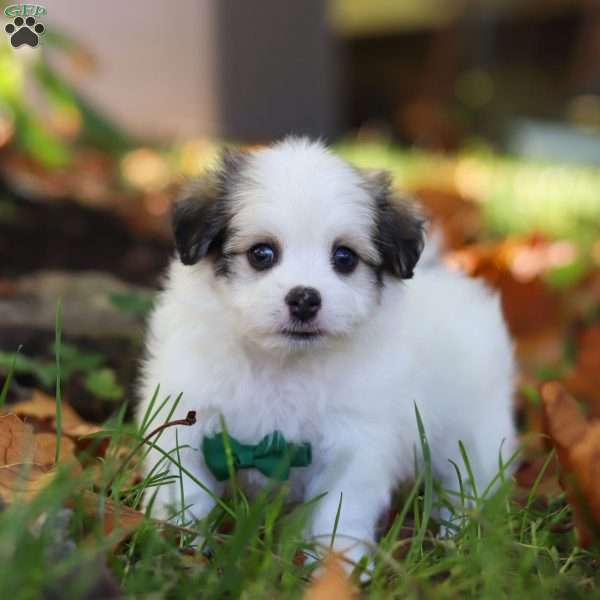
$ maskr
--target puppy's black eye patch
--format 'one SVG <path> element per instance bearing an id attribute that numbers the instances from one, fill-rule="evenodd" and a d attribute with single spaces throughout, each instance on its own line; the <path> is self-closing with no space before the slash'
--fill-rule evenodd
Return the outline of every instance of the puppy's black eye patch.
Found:
<path id="1" fill-rule="evenodd" d="M 231 209 L 229 199 L 230 191 L 242 176 L 243 165 L 246 158 L 244 154 L 230 150 L 223 153 L 218 167 L 185 187 L 182 195 L 175 204 L 172 216 L 172 223 L 176 247 L 183 265 L 193 265 L 210 255 L 214 260 L 216 275 L 227 275 L 229 271 L 227 259 L 223 253 L 223 247 L 230 233 Z"/>
<path id="2" fill-rule="evenodd" d="M 351 249 L 345 246 L 336 246 L 332 253 L 332 264 L 335 271 L 341 274 L 350 274 L 356 269 L 359 259 L 358 255 Z"/>
<path id="3" fill-rule="evenodd" d="M 250 265 L 257 271 L 263 271 L 271 268 L 277 263 L 277 253 L 276 249 L 273 245 L 266 243 L 259 243 L 250 248 L 247 253 L 247 257 Z"/>
<path id="4" fill-rule="evenodd" d="M 378 173 L 364 173 L 366 189 L 373 196 L 375 212 L 373 240 L 381 258 L 379 273 L 385 272 L 402 280 L 411 278 L 424 246 L 424 231 L 425 221 L 413 204 L 393 197 L 391 176 L 385 172 Z"/>

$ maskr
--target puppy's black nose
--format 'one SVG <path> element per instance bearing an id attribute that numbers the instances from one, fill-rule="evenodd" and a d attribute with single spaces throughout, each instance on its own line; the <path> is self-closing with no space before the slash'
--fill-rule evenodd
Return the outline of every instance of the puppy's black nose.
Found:
<path id="1" fill-rule="evenodd" d="M 298 286 L 291 289 L 285 297 L 285 301 L 288 305 L 291 316 L 301 321 L 308 321 L 315 317 L 321 306 L 321 297 L 319 292 L 315 288 L 309 287 Z"/>

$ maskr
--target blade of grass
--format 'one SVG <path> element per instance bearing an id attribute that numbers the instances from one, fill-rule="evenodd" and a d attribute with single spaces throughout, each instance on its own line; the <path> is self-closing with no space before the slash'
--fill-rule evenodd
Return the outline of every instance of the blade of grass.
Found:
<path id="1" fill-rule="evenodd" d="M 193 426 L 196 422 L 196 411 L 189 411 L 185 418 L 165 423 L 141 439 L 138 443 L 121 462 L 118 469 L 108 483 L 106 487 L 109 489 L 113 487 L 118 478 L 124 471 L 126 467 L 134 456 L 138 453 L 143 446 L 150 443 L 151 438 L 156 437 L 157 440 L 163 431 L 169 427 L 178 426 Z"/>
<path id="2" fill-rule="evenodd" d="M 458 482 L 461 506 L 464 513 L 465 503 L 465 493 L 464 484 L 461 471 L 459 467 L 455 461 L 449 459 L 449 461 L 452 465 L 456 473 Z"/>
<path id="3" fill-rule="evenodd" d="M 0 412 L 4 408 L 14 373 L 17 357 L 18 352 L 21 350 L 22 346 L 19 346 L 13 357 L 12 361 L 7 373 L 2 389 L 0 393 Z"/>
<path id="4" fill-rule="evenodd" d="M 504 482 L 506 479 L 505 474 L 508 470 L 516 461 L 519 456 L 523 450 L 522 448 L 518 448 L 511 456 L 507 462 L 503 462 L 500 458 L 499 465 L 500 463 L 500 470 L 492 479 L 488 484 L 484 490 L 480 497 L 482 498 L 486 498 L 490 492 L 496 485 L 499 482 Z"/>
<path id="5" fill-rule="evenodd" d="M 158 395 L 160 391 L 160 384 L 157 384 L 150 402 L 143 416 L 142 422 L 140 426 L 141 433 L 145 433 L 146 427 L 151 423 L 147 423 L 148 418 L 149 418 L 157 399 Z"/>
<path id="6" fill-rule="evenodd" d="M 529 491 L 526 504 L 522 511 L 522 516 L 519 540 L 523 542 L 525 532 L 527 525 L 527 519 L 529 516 L 529 510 L 535 499 L 539 487 L 550 464 L 555 457 L 555 449 L 552 449 L 546 458 L 541 469 L 537 475 L 535 480 Z"/>
<path id="7" fill-rule="evenodd" d="M 221 413 L 220 418 L 220 424 L 223 436 L 223 441 L 229 475 L 229 482 L 233 498 L 237 506 L 240 502 L 246 514 L 248 514 L 250 507 L 249 503 L 242 491 L 238 483 L 234 457 L 229 434 L 224 417 Z"/>
<path id="8" fill-rule="evenodd" d="M 472 493 L 477 503 L 478 497 L 478 493 L 477 486 L 474 475 L 473 469 L 465 447 L 463 441 L 459 440 L 458 444 L 461 455 L 462 458 L 469 477 L 469 481 L 471 488 Z"/>
<path id="9" fill-rule="evenodd" d="M 185 501 L 184 484 L 183 475 L 181 469 L 181 463 L 180 448 L 178 436 L 178 431 L 176 428 L 175 430 L 176 452 L 177 458 L 179 477 L 179 484 L 181 507 L 181 520 L 182 524 L 185 523 L 185 519 L 186 509 Z M 180 545 L 183 541 L 183 537 L 180 541 Z"/>
<path id="10" fill-rule="evenodd" d="M 55 412 L 56 444 L 55 463 L 59 462 L 61 446 L 62 432 L 62 409 L 61 386 L 61 346 L 62 330 L 61 307 L 61 302 L 59 299 L 56 306 L 55 333 L 56 376 L 56 388 L 55 393 L 56 407 Z"/>
<path id="11" fill-rule="evenodd" d="M 144 433 L 154 421 L 162 411 L 165 407 L 171 400 L 171 395 L 167 395 L 164 399 L 159 405 L 155 412 L 151 416 L 150 413 L 152 407 L 149 405 L 144 415 L 143 419 L 144 423 L 144 427 L 140 427 L 141 432 Z M 181 394 L 177 397 L 179 398 L 183 395 Z M 174 403 L 177 404 L 177 399 Z"/>
<path id="12" fill-rule="evenodd" d="M 170 422 L 183 396 L 182 392 L 178 394 L 163 423 Z M 150 421 L 148 423 L 147 428 L 151 425 L 158 414 L 171 398 L 169 395 L 157 410 Z M 148 454 L 150 449 L 147 449 L 140 460 L 143 462 Z M 154 441 L 156 444 L 160 440 L 162 433 L 162 429 Z"/>
<path id="13" fill-rule="evenodd" d="M 406 519 L 406 517 L 414 501 L 422 483 L 423 475 L 419 473 L 412 486 L 410 491 L 405 500 L 401 510 L 398 514 L 389 530 L 379 543 L 376 552 L 378 556 L 384 559 L 376 563 L 375 569 L 373 575 L 373 581 L 380 581 L 380 576 L 385 566 L 390 566 L 397 570 L 398 562 L 394 561 L 392 555 L 396 541 Z"/>
<path id="14" fill-rule="evenodd" d="M 167 396 L 157 409 L 153 415 L 149 418 L 148 417 L 151 411 L 151 405 L 145 412 L 143 419 L 145 426 L 141 427 L 139 433 L 140 438 L 143 438 L 147 430 L 170 400 L 172 396 L 168 395 Z M 170 421 L 175 411 L 181 400 L 183 393 L 180 393 L 176 398 L 166 418 L 163 423 L 164 424 Z M 151 449 L 150 445 L 143 453 L 140 459 L 140 463 L 144 463 Z M 136 505 L 139 503 L 144 492 L 145 487 L 142 483 L 141 489 L 136 499 Z M 157 444 L 161 437 L 163 432 L 162 428 L 155 440 L 155 444 Z M 166 460 L 165 455 L 159 462 L 159 464 Z M 155 466 L 150 473 L 153 473 L 158 465 Z M 155 392 L 158 393 L 158 385 Z M 146 477 L 143 483 L 148 480 Z"/>
<path id="15" fill-rule="evenodd" d="M 152 441 L 144 442 L 164 456 L 168 461 L 172 463 L 177 467 L 181 469 L 182 473 L 186 475 L 194 483 L 204 491 L 230 516 L 235 520 L 237 517 L 236 513 L 216 494 L 182 465 L 178 465 L 177 460 L 171 456 L 170 452 L 167 452 L 157 445 Z"/>
<path id="16" fill-rule="evenodd" d="M 340 493 L 340 498 L 336 512 L 333 529 L 331 537 L 330 547 L 329 548 L 332 552 L 334 545 L 340 518 L 342 506 L 343 498 L 343 492 Z"/>
<path id="17" fill-rule="evenodd" d="M 421 415 L 416 402 L 414 406 L 423 460 L 424 474 L 424 488 L 423 509 L 422 516 L 416 515 L 421 517 L 416 536 L 415 536 L 407 557 L 407 563 L 414 561 L 417 555 L 422 555 L 422 545 L 424 540 L 431 515 L 433 504 L 433 474 L 430 448 L 428 442 L 425 429 Z"/>

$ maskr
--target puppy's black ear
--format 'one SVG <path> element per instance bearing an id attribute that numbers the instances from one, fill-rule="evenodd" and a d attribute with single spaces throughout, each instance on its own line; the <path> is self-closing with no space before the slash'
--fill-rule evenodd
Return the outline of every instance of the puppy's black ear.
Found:
<path id="1" fill-rule="evenodd" d="M 393 196 L 391 175 L 386 172 L 366 174 L 368 181 L 368 189 L 372 193 L 375 203 L 375 229 L 374 240 L 382 260 L 381 269 L 401 279 L 411 278 L 424 246 L 424 234 L 425 220 L 414 203 Z"/>
<path id="2" fill-rule="evenodd" d="M 227 227 L 230 219 L 229 193 L 235 181 L 239 178 L 245 156 L 242 152 L 227 149 L 221 156 L 218 167 L 200 178 L 191 182 L 184 190 L 174 205 L 172 213 L 172 225 L 177 252 L 183 264 L 192 265 L 214 252 L 218 252 L 225 241 Z"/>

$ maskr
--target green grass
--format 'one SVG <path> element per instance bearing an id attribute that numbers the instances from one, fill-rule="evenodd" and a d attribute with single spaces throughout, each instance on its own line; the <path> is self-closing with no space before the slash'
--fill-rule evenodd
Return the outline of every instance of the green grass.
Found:
<path id="1" fill-rule="evenodd" d="M 55 329 L 55 349 L 56 371 L 56 382 L 55 393 L 56 407 L 55 411 L 56 433 L 56 444 L 55 463 L 59 463 L 62 437 L 62 405 L 61 382 L 61 357 L 62 325 L 62 306 L 59 299 L 56 306 Z"/>
<path id="2" fill-rule="evenodd" d="M 148 518 L 127 540 L 114 547 L 119 533 L 104 534 L 100 520 L 79 507 L 66 514 L 63 508 L 67 500 L 79 497 L 81 487 L 90 487 L 88 471 L 75 478 L 60 470 L 56 480 L 30 503 L 14 501 L 0 512 L 0 598 L 33 599 L 55 590 L 61 598 L 79 598 L 94 585 L 104 563 L 126 598 L 300 598 L 315 565 L 298 565 L 295 559 L 302 550 L 314 556 L 317 548 L 303 537 L 303 529 L 318 498 L 290 508 L 285 503 L 285 488 L 272 488 L 250 502 L 233 480 L 229 493 L 202 523 L 183 523 L 183 529 L 166 532 Z M 599 551 L 579 549 L 571 523 L 571 513 L 562 495 L 550 499 L 537 496 L 539 479 L 528 494 L 517 493 L 502 464 L 499 473 L 500 489 L 491 496 L 486 489 L 470 495 L 468 455 L 456 467 L 464 484 L 460 499 L 443 496 L 435 502 L 427 436 L 417 411 L 424 465 L 414 482 L 400 492 L 393 505 L 398 513 L 374 552 L 374 573 L 370 584 L 359 584 L 363 598 L 587 598 L 600 596 Z M 144 432 L 123 421 L 123 410 L 105 426 L 112 439 L 104 464 L 105 482 L 111 482 L 112 498 L 122 505 L 137 506 L 143 492 L 150 495 L 158 484 L 180 485 L 179 474 L 186 470 L 177 462 L 178 448 L 167 454 L 176 465 L 175 477 L 152 472 L 138 485 L 127 487 L 127 471 L 114 453 L 123 438 L 142 439 L 147 433 L 150 415 L 144 420 Z M 452 539 L 435 536 L 436 524 L 430 518 L 438 503 L 453 500 L 457 506 L 459 529 Z M 108 495 L 108 489 L 96 480 L 96 489 Z M 204 545 L 195 544 L 196 532 L 205 538 Z M 157 390 L 154 405 L 163 403 Z M 202 555 L 210 548 L 209 559 Z"/>
<path id="3" fill-rule="evenodd" d="M 0 349 L 0 369 L 19 375 L 33 375 L 38 381 L 40 386 L 49 391 L 55 390 L 60 369 L 60 379 L 63 384 L 68 382 L 75 376 L 81 376 L 84 388 L 96 397 L 109 401 L 121 400 L 124 395 L 124 388 L 117 382 L 114 370 L 105 366 L 106 359 L 101 353 L 84 351 L 75 345 L 61 341 L 60 346 L 60 364 L 57 360 L 58 354 L 58 336 L 50 349 L 54 355 L 54 360 L 35 359 L 18 352 L 8 352 Z M 2 396 L 0 393 L 0 407 Z"/>

